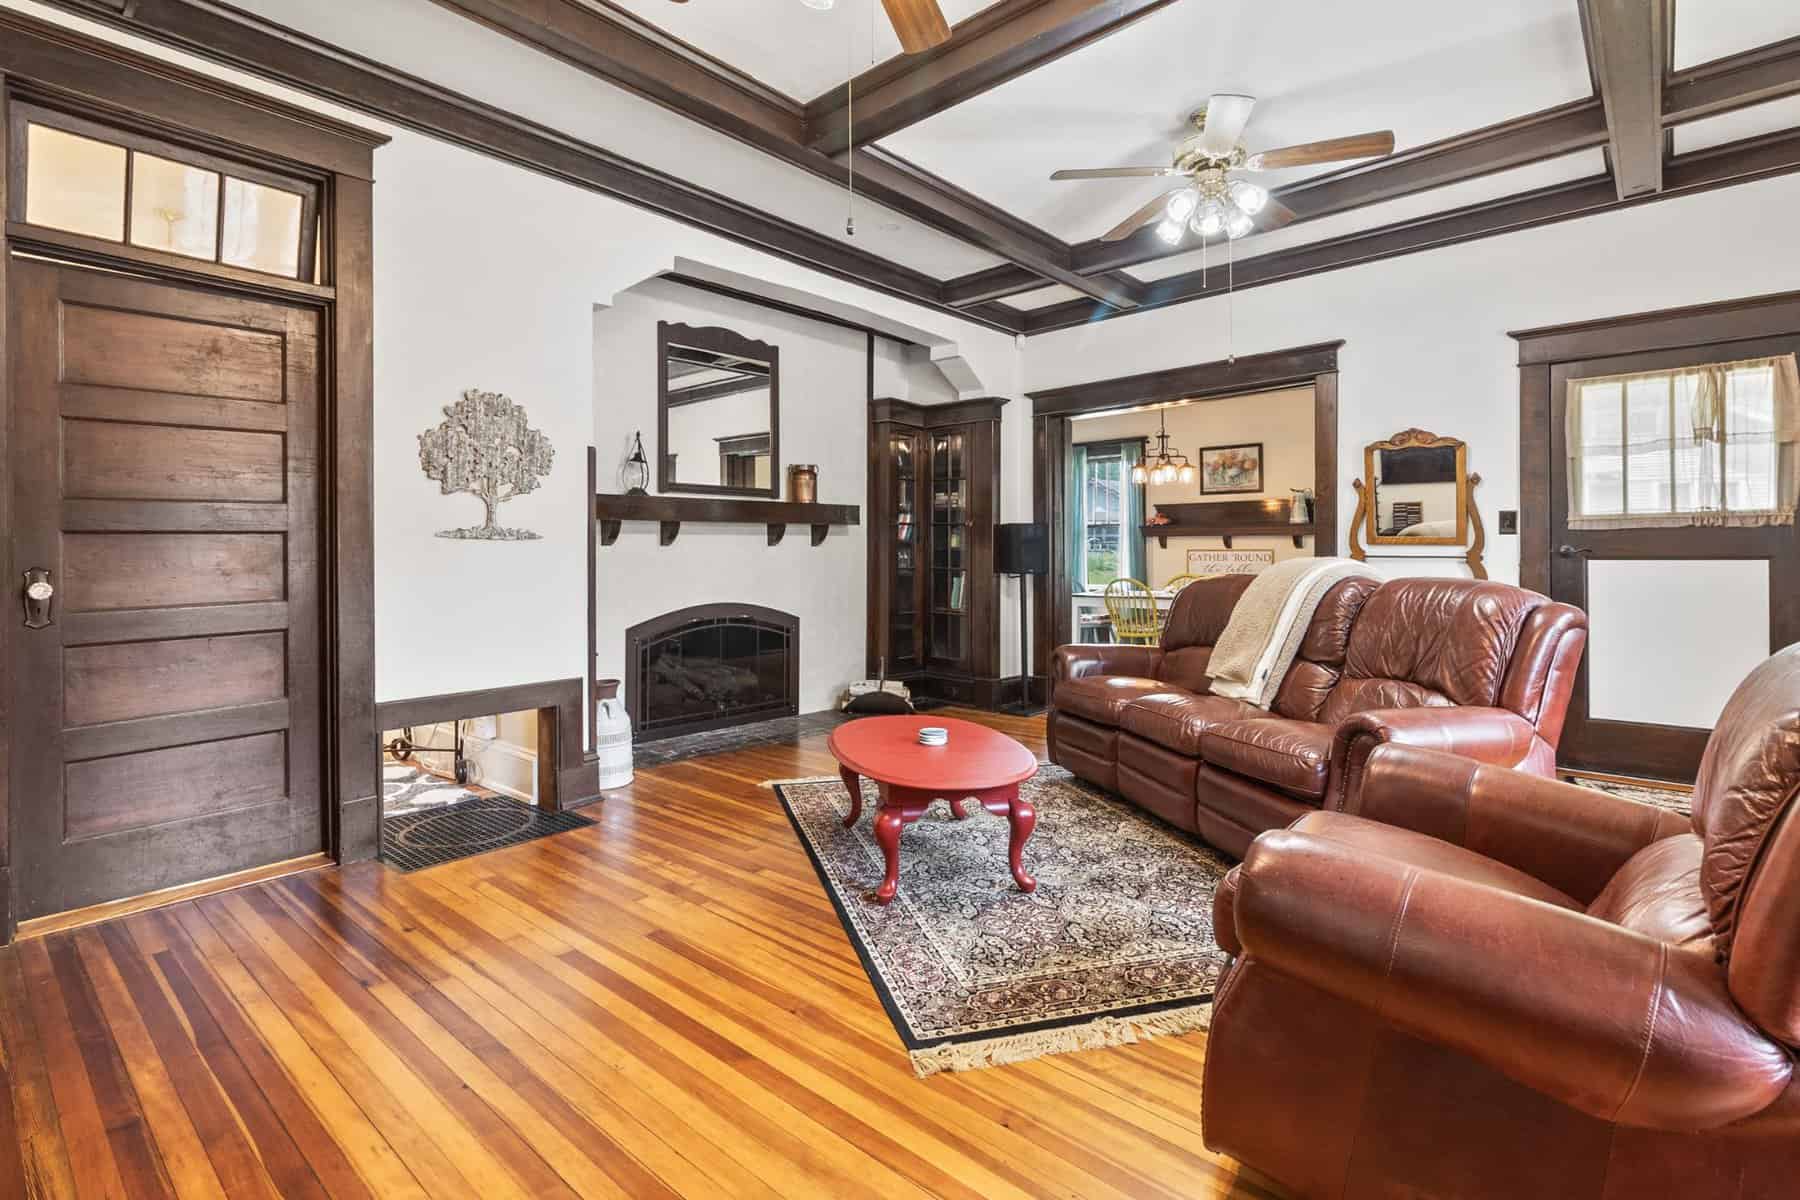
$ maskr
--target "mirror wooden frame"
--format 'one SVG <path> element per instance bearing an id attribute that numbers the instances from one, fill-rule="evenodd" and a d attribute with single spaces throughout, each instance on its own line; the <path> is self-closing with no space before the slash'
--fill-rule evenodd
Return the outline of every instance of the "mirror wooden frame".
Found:
<path id="1" fill-rule="evenodd" d="M 1463 558 L 1476 579 L 1487 579 L 1484 562 L 1485 532 L 1473 494 L 1482 476 L 1467 472 L 1467 444 L 1461 440 L 1413 428 L 1365 446 L 1365 478 L 1352 481 L 1358 504 L 1350 525 L 1350 557 L 1361 562 L 1368 557 L 1365 544 L 1384 546 L 1436 546 L 1466 549 L 1466 554 L 1451 556 Z M 1447 538 L 1384 536 L 1377 533 L 1376 454 L 1384 450 L 1455 447 L 1457 536 Z"/>
<path id="2" fill-rule="evenodd" d="M 1365 478 L 1368 482 L 1368 498 L 1361 511 L 1364 524 L 1364 537 L 1370 545 L 1465 546 L 1469 532 L 1469 511 L 1471 507 L 1467 484 L 1467 446 L 1463 441 L 1414 428 L 1399 433 L 1388 439 L 1371 443 L 1365 447 Z M 1375 498 L 1379 485 L 1376 469 L 1379 454 L 1386 450 L 1435 449 L 1455 447 L 1456 533 L 1448 537 L 1405 537 L 1378 534 L 1378 504 Z"/>
<path id="3" fill-rule="evenodd" d="M 681 323 L 659 322 L 656 355 L 658 390 L 657 427 L 657 491 L 669 492 L 780 498 L 782 486 L 780 463 L 779 422 L 779 350 L 775 345 L 751 339 L 723 327 L 696 327 Z M 670 394 L 666 365 L 671 347 L 688 348 L 767 362 L 769 369 L 770 486 L 764 488 L 677 482 L 670 471 L 668 457 Z"/>

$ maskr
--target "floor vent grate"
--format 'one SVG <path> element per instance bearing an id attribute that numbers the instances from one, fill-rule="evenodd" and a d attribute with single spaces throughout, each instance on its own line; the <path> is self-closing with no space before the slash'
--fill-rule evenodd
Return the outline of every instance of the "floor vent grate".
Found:
<path id="1" fill-rule="evenodd" d="M 593 820 L 577 813 L 548 812 L 515 800 L 498 796 L 473 798 L 462 802 L 384 819 L 381 828 L 382 859 L 405 873 L 594 824 Z"/>

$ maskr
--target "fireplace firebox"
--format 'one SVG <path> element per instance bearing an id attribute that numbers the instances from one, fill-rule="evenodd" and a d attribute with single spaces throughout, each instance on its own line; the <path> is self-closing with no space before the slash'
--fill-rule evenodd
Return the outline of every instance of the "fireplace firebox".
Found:
<path id="1" fill-rule="evenodd" d="M 626 632 L 627 705 L 640 742 L 798 713 L 798 617 L 755 605 L 715 604 L 682 608 L 630 627 Z"/>

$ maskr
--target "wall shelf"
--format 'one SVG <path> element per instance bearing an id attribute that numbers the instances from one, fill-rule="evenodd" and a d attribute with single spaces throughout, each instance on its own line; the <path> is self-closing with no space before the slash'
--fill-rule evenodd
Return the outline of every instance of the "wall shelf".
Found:
<path id="1" fill-rule="evenodd" d="M 853 526 L 860 524 L 859 506 L 810 503 L 654 495 L 600 494 L 594 498 L 600 545 L 613 545 L 625 521 L 657 521 L 661 546 L 674 543 L 683 523 L 734 524 L 764 524 L 768 546 L 781 542 L 789 525 L 809 525 L 813 547 L 823 543 L 832 525 Z"/>
<path id="2" fill-rule="evenodd" d="M 1290 536 L 1296 549 L 1302 548 L 1302 538 L 1316 533 L 1318 527 L 1312 522 L 1296 524 L 1290 520 L 1291 502 L 1284 500 L 1158 504 L 1157 513 L 1170 517 L 1167 524 L 1144 524 L 1144 536 L 1155 538 L 1166 550 L 1169 537 L 1219 537 L 1227 549 L 1232 548 L 1234 538 L 1241 536 Z"/>

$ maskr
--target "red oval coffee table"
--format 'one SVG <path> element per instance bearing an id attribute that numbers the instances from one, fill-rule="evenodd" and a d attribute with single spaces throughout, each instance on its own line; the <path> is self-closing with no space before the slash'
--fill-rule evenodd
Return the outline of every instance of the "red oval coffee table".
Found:
<path id="1" fill-rule="evenodd" d="M 1033 892 L 1037 882 L 1022 867 L 1022 852 L 1036 825 L 1035 808 L 1019 794 L 1018 783 L 1034 775 L 1040 765 L 1030 750 L 1007 736 L 967 720 L 913 716 L 864 717 L 836 727 L 827 741 L 850 795 L 851 808 L 844 827 L 852 827 L 862 812 L 860 776 L 878 783 L 879 801 L 873 833 L 885 856 L 886 874 L 874 897 L 880 904 L 890 903 L 897 891 L 900 834 L 906 825 L 915 822 L 934 799 L 947 799 L 955 819 L 965 819 L 962 802 L 973 799 L 987 811 L 1009 818 L 1009 861 L 1011 872 L 1021 891 Z M 917 730 L 931 725 L 947 729 L 948 744 L 931 748 L 917 743 Z"/>

